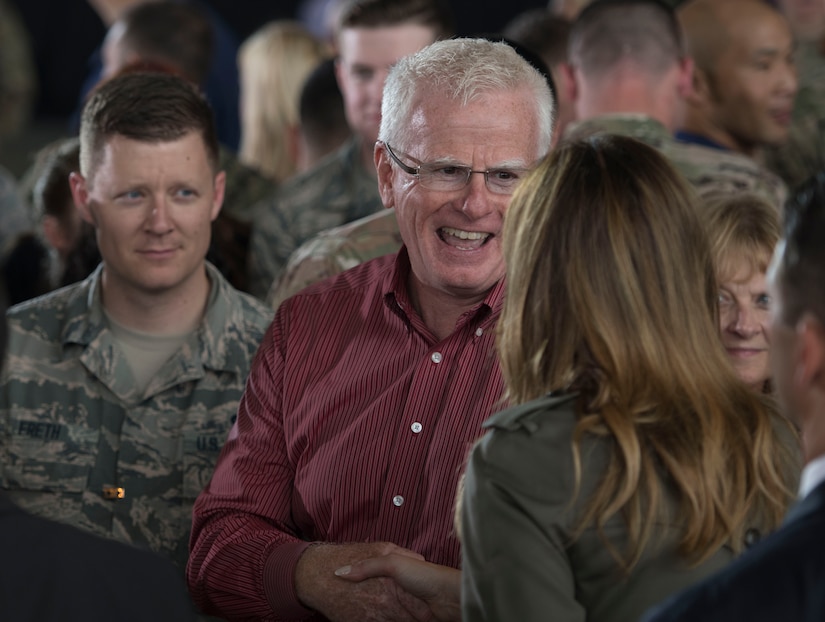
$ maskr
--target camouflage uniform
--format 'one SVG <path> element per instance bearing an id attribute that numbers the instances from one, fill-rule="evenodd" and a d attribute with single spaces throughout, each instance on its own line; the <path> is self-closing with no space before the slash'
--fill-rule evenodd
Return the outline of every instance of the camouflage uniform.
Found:
<path id="1" fill-rule="evenodd" d="M 281 302 L 309 285 L 328 277 L 335 275 L 370 259 L 397 252 L 402 244 L 394 209 L 386 209 L 379 212 L 352 222 L 345 225 L 324 231 L 300 246 L 292 255 L 279 281 L 273 284 L 267 297 L 267 302 L 273 309 L 277 309 Z"/>
<path id="2" fill-rule="evenodd" d="M 2 485 L 17 504 L 35 514 L 65 522 L 92 532 L 157 551 L 183 567 L 187 558 L 192 504 L 209 479 L 223 443 L 234 420 L 252 358 L 273 314 L 256 300 L 231 288 L 214 267 L 206 264 L 212 286 L 203 323 L 140 393 L 134 386 L 133 373 L 108 328 L 101 302 L 101 267 L 83 281 L 8 310 L 10 333 L 0 399 L 0 470 Z"/>
<path id="3" fill-rule="evenodd" d="M 751 159 L 741 154 L 677 141 L 662 124 L 648 116 L 640 114 L 610 114 L 571 124 L 565 132 L 565 138 L 576 138 L 602 132 L 617 134 L 633 137 L 661 151 L 680 173 L 684 175 L 700 196 L 718 192 L 752 192 L 767 198 L 779 211 L 787 197 L 787 188 L 781 179 Z"/>
<path id="4" fill-rule="evenodd" d="M 338 151 L 327 157 L 314 168 L 293 178 L 285 184 L 270 198 L 258 205 L 252 235 L 249 262 L 249 291 L 263 300 L 273 283 L 278 279 L 290 256 L 302 243 L 320 232 L 374 213 L 383 208 L 374 172 L 365 170 L 361 161 L 359 140 L 352 138 Z"/>
<path id="5" fill-rule="evenodd" d="M 789 187 L 794 188 L 821 170 L 825 169 L 825 56 L 822 43 L 799 42 L 796 53 L 796 63 L 798 71 L 799 87 L 794 104 L 794 113 L 786 142 L 782 146 L 764 149 L 764 159 L 766 166 L 782 177 Z"/>
<path id="6" fill-rule="evenodd" d="M 253 217 L 253 208 L 266 197 L 275 192 L 277 185 L 274 181 L 253 168 L 242 163 L 235 154 L 228 149 L 221 146 L 219 168 L 226 173 L 226 183 L 223 206 L 212 226 L 212 247 L 217 253 L 217 257 L 211 254 L 210 259 L 215 260 L 220 271 L 234 287 L 243 291 L 249 291 L 247 262 L 249 251 Z"/>

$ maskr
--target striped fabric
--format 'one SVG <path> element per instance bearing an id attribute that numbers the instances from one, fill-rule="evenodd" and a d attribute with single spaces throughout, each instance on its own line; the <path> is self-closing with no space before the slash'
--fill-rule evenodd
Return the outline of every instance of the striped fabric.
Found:
<path id="1" fill-rule="evenodd" d="M 206 610 L 232 618 L 251 616 L 269 619 L 305 619 L 309 612 L 296 600 L 293 577 L 296 562 L 309 541 L 340 542 L 390 541 L 418 552 L 431 562 L 460 567 L 460 547 L 453 528 L 453 506 L 457 482 L 471 444 L 481 433 L 480 423 L 500 407 L 503 385 L 494 352 L 494 327 L 500 311 L 504 285 L 498 282 L 483 302 L 460 318 L 453 334 L 439 342 L 412 308 L 406 286 L 410 268 L 405 249 L 398 254 L 376 259 L 301 292 L 282 305 L 257 354 L 240 407 L 237 424 L 230 435 L 211 482 L 196 503 L 188 578 L 195 601 Z"/>

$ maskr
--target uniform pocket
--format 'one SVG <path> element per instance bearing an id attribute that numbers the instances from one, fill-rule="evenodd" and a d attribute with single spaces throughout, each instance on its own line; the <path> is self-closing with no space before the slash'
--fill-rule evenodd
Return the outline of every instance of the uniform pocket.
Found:
<path id="1" fill-rule="evenodd" d="M 33 418 L 28 412 L 26 417 L 11 417 L 8 424 L 8 444 L 6 448 L 7 458 L 4 473 L 4 485 L 11 490 L 22 490 L 56 492 L 82 492 L 86 489 L 90 472 L 95 460 L 100 431 L 83 425 L 61 423 Z"/>

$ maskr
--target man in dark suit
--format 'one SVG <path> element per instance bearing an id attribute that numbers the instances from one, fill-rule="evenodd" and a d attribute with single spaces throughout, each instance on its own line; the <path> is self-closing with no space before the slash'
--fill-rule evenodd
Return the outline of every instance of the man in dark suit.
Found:
<path id="1" fill-rule="evenodd" d="M 31 515 L 19 508 L 0 489 L 0 620 L 7 622 L 108 621 L 131 622 L 185 622 L 194 620 L 194 610 L 186 592 L 180 572 L 168 561 L 154 553 L 85 533 L 75 528 Z M 5 285 L 0 281 L 0 362 L 3 358 L 7 339 Z"/>
<path id="2" fill-rule="evenodd" d="M 720 573 L 668 601 L 647 616 L 645 622 L 746 620 L 750 622 L 773 621 L 825 621 L 825 454 L 825 243 L 825 172 L 821 172 L 803 186 L 795 198 L 786 206 L 783 238 L 777 248 L 769 272 L 769 287 L 772 299 L 770 334 L 773 380 L 782 409 L 799 425 L 806 465 L 800 483 L 800 500 L 789 512 L 782 527 Z"/>

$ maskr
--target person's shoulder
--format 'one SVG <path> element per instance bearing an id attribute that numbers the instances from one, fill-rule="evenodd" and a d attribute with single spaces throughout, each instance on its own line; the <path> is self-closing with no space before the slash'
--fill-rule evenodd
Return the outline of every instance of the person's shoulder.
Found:
<path id="1" fill-rule="evenodd" d="M 48 328 L 52 322 L 75 318 L 88 310 L 90 290 L 92 286 L 91 277 L 84 280 L 61 288 L 38 297 L 17 304 L 7 309 L 7 317 L 10 323 L 25 328 L 30 328 L 43 330 Z"/>
<path id="2" fill-rule="evenodd" d="M 305 303 L 318 304 L 327 299 L 332 299 L 342 297 L 364 298 L 370 292 L 384 294 L 379 289 L 382 284 L 388 284 L 396 261 L 396 255 L 392 254 L 375 258 L 357 265 L 352 268 L 311 285 L 292 297 Z"/>
<path id="3" fill-rule="evenodd" d="M 574 406 L 576 394 L 558 396 L 547 396 L 496 413 L 485 422 L 483 426 L 487 431 L 476 444 L 472 452 L 471 463 L 476 471 L 510 489 L 552 502 L 562 502 L 568 499 L 573 480 L 572 460 L 573 432 L 576 421 Z M 547 486 L 547 477 L 553 477 L 553 486 Z"/>
<path id="4" fill-rule="evenodd" d="M 216 282 L 218 289 L 217 296 L 223 300 L 229 310 L 226 319 L 227 325 L 224 332 L 230 334 L 232 328 L 239 328 L 238 332 L 243 335 L 253 334 L 253 338 L 260 339 L 272 320 L 274 311 L 260 300 L 249 294 L 241 291 L 232 286 L 214 267 L 210 266 L 210 277 Z"/>
<path id="5" fill-rule="evenodd" d="M 571 124 L 565 132 L 565 139 L 582 139 L 598 134 L 610 133 L 634 138 L 656 148 L 660 148 L 661 144 L 666 141 L 669 135 L 665 126 L 648 115 L 641 113 L 611 113 L 593 117 Z"/>
<path id="6" fill-rule="evenodd" d="M 280 206 L 285 208 L 294 204 L 302 205 L 306 201 L 314 199 L 318 197 L 334 195 L 354 172 L 354 164 L 353 156 L 357 151 L 357 144 L 351 139 L 336 151 L 329 154 L 311 168 L 291 178 L 283 183 L 275 194 L 275 198 Z"/>
<path id="7" fill-rule="evenodd" d="M 577 395 L 573 393 L 565 394 L 549 394 L 525 403 L 501 411 L 493 415 L 483 423 L 484 428 L 512 431 L 521 431 L 530 436 L 548 432 L 560 426 L 556 425 L 562 422 L 569 424 L 575 420 L 574 406 Z"/>
<path id="8" fill-rule="evenodd" d="M 787 187 L 780 177 L 744 154 L 722 150 L 696 144 L 690 144 L 674 140 L 669 142 L 662 150 L 680 172 L 685 176 L 700 196 L 713 192 L 755 192 L 765 197 L 779 208 L 787 196 Z"/>

